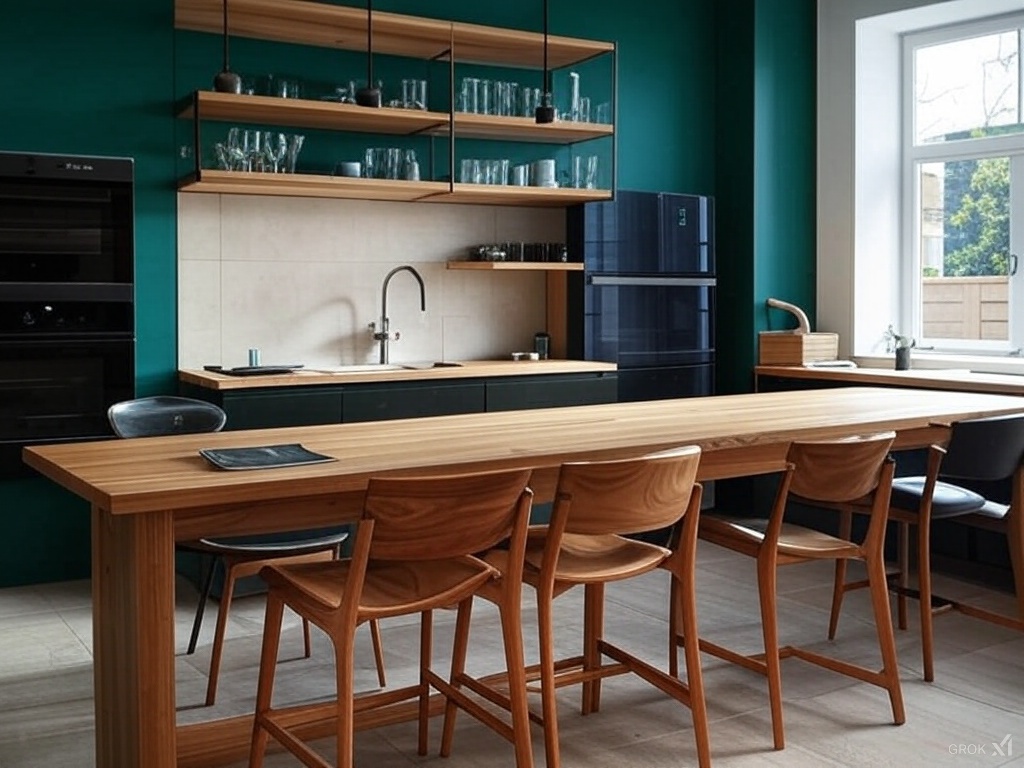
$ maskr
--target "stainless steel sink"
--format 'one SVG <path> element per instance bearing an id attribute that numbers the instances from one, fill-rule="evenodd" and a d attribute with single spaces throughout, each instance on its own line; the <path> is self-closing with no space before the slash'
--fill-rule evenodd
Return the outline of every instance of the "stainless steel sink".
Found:
<path id="1" fill-rule="evenodd" d="M 334 366 L 326 365 L 311 365 L 301 369 L 306 371 L 333 374 L 362 373 L 371 373 L 403 370 L 403 366 L 395 364 L 353 364 L 351 365 L 338 365 Z"/>
<path id="2" fill-rule="evenodd" d="M 410 370 L 423 370 L 436 368 L 455 367 L 460 367 L 463 365 L 457 362 L 435 361 L 433 362 L 411 363 L 403 364 L 399 367 Z"/>
<path id="3" fill-rule="evenodd" d="M 351 374 L 374 373 L 405 370 L 423 370 L 444 367 L 459 367 L 462 363 L 434 361 L 399 364 L 381 364 L 375 363 L 371 364 L 331 365 L 308 365 L 301 370 L 312 372 L 335 374 Z"/>

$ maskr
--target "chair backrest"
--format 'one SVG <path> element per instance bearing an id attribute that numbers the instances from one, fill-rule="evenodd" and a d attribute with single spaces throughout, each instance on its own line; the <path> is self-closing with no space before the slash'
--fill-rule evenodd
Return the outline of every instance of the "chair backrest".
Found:
<path id="1" fill-rule="evenodd" d="M 510 536 L 519 522 L 524 536 L 533 493 L 527 487 L 531 470 L 504 471 L 419 478 L 370 478 L 364 504 L 363 518 L 373 520 L 373 533 L 368 557 L 377 560 L 433 560 L 478 553 L 492 547 Z"/>
<path id="2" fill-rule="evenodd" d="M 196 399 L 172 396 L 152 396 L 114 403 L 108 410 L 108 421 L 117 436 L 127 438 L 213 432 L 221 431 L 226 422 L 226 413 L 215 404 Z"/>
<path id="3" fill-rule="evenodd" d="M 863 498 L 878 486 L 884 466 L 896 434 L 890 431 L 877 434 L 822 441 L 797 441 L 792 443 L 787 453 L 787 460 L 794 465 L 788 491 L 806 500 L 833 503 L 848 502 Z"/>
<path id="4" fill-rule="evenodd" d="M 556 492 L 556 507 L 569 504 L 564 533 L 594 535 L 636 533 L 655 530 L 672 525 L 684 516 L 695 482 L 701 451 L 700 446 L 687 446 L 633 459 L 566 463 L 561 466 Z"/>
<path id="5" fill-rule="evenodd" d="M 940 475 L 948 478 L 980 480 L 1001 480 L 1013 474 L 1024 456 L 1024 413 L 962 421 L 953 423 L 946 454 L 942 460 Z"/>

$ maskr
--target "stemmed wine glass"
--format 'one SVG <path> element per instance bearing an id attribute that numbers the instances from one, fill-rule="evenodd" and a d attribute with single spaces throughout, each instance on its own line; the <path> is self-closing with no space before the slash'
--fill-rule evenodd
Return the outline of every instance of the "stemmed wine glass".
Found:
<path id="1" fill-rule="evenodd" d="M 273 173 L 280 173 L 280 163 L 285 157 L 287 149 L 287 139 L 284 133 L 274 133 L 269 131 L 264 133 L 263 142 L 263 151 Z"/>

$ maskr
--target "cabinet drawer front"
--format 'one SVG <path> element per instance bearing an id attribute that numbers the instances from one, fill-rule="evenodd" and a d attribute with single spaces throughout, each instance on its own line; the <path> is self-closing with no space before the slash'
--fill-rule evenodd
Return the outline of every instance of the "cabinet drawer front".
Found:
<path id="1" fill-rule="evenodd" d="M 288 391 L 260 392 L 224 395 L 223 407 L 227 413 L 226 429 L 253 429 L 340 423 L 342 416 L 342 393 L 340 389 L 309 391 L 292 390 Z"/>
<path id="2" fill-rule="evenodd" d="M 579 405 L 587 405 L 616 402 L 617 396 L 617 379 L 615 375 L 600 374 L 592 376 L 547 376 L 506 378 L 487 381 L 487 411 L 517 410 Z"/>
<path id="3" fill-rule="evenodd" d="M 480 383 L 437 384 L 431 383 L 420 385 L 366 385 L 346 389 L 343 410 L 344 423 L 484 412 L 484 385 Z"/>

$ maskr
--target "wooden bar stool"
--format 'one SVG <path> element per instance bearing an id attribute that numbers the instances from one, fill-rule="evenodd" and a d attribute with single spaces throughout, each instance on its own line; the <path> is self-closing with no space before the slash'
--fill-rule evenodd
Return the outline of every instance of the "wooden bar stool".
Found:
<path id="1" fill-rule="evenodd" d="M 924 681 L 934 681 L 933 640 L 933 616 L 952 609 L 1016 629 L 1024 629 L 1024 614 L 1018 609 L 1018 617 L 1009 617 L 932 594 L 930 559 L 931 520 L 950 520 L 1006 533 L 1013 565 L 1018 602 L 1024 597 L 1024 534 L 1019 513 L 1022 496 L 1021 462 L 1024 457 L 1024 413 L 1007 416 L 967 420 L 951 424 L 947 446 L 933 445 L 929 448 L 926 475 L 895 478 L 893 483 L 889 517 L 899 525 L 899 571 L 895 573 L 899 628 L 907 628 L 906 597 L 919 598 L 923 671 Z M 845 564 L 837 563 L 829 632 L 830 639 L 835 636 L 844 592 L 865 586 L 864 581 L 846 582 Z M 993 501 L 969 487 L 973 483 L 992 483 L 1014 476 L 1011 486 L 1012 505 Z M 917 591 L 908 587 L 910 527 L 917 531 Z M 861 505 L 841 508 L 840 530 L 848 533 L 852 525 L 852 513 L 865 513 Z"/>
<path id="2" fill-rule="evenodd" d="M 602 678 L 632 672 L 692 709 L 698 762 L 704 768 L 710 765 L 710 745 L 699 655 L 694 584 L 694 567 L 701 488 L 695 481 L 701 449 L 690 446 L 631 460 L 567 463 L 560 470 L 550 524 L 530 527 L 522 578 L 536 590 L 539 626 L 540 664 L 526 669 L 527 679 L 541 681 L 542 714 L 531 713 L 530 718 L 543 725 L 547 768 L 560 766 L 556 688 L 582 683 L 582 714 L 599 711 Z M 681 619 L 689 639 L 686 645 L 687 683 L 636 658 L 603 638 L 605 584 L 643 575 L 659 567 L 668 571 L 681 607 Z M 584 588 L 584 633 L 582 654 L 569 659 L 554 659 L 554 598 L 581 584 Z M 508 710 L 514 702 L 504 692 L 505 674 L 476 679 L 465 672 L 465 649 L 469 629 L 467 605 L 465 617 L 460 610 L 456 631 L 456 656 L 453 660 L 452 685 L 467 688 Z M 670 548 L 628 538 L 622 534 L 652 531 L 674 525 Z M 441 755 L 449 754 L 454 732 L 456 710 L 449 704 L 444 721 Z M 487 560 L 501 568 L 515 555 L 498 550 L 487 555 Z M 492 600 L 498 600 L 491 587 L 480 594 Z M 508 677 L 509 690 L 514 692 L 517 682 Z"/>
<path id="3" fill-rule="evenodd" d="M 895 724 L 903 724 L 905 717 L 887 589 L 883 547 L 894 463 L 888 455 L 896 433 L 888 432 L 869 436 L 830 441 L 792 443 L 769 519 L 740 519 L 711 515 L 702 516 L 699 537 L 756 559 L 764 648 L 764 653 L 746 656 L 701 638 L 700 649 L 767 677 L 775 749 L 784 749 L 780 659 L 793 656 L 887 689 Z M 831 560 L 857 559 L 866 563 L 883 669 L 876 671 L 799 647 L 779 647 L 776 608 L 776 567 L 822 559 Z M 788 501 L 829 506 L 856 500 L 871 495 L 871 516 L 866 535 L 861 543 L 783 522 Z M 682 627 L 674 642 L 686 639 L 686 628 Z"/>
<path id="4" fill-rule="evenodd" d="M 340 561 L 266 567 L 260 574 L 270 584 L 249 768 L 261 767 L 269 734 L 308 766 L 328 768 L 330 764 L 293 732 L 305 721 L 323 720 L 322 704 L 272 708 L 271 702 L 282 612 L 286 605 L 325 631 L 331 639 L 336 653 L 337 701 L 334 714 L 337 732 L 337 763 L 340 768 L 353 766 L 354 714 L 412 699 L 418 700 L 419 725 L 418 754 L 427 753 L 430 688 L 442 692 L 449 707 L 461 706 L 513 743 L 517 768 L 532 768 L 521 628 L 521 574 L 532 496 L 528 488 L 529 470 L 423 478 L 370 479 L 351 557 Z M 473 595 L 489 585 L 499 607 L 510 686 L 513 727 L 500 721 L 431 670 L 432 610 L 459 605 L 458 625 L 467 624 Z M 352 642 L 357 625 L 368 620 L 421 613 L 419 684 L 355 697 Z M 507 558 L 500 568 L 475 556 L 508 539 Z M 466 648 L 457 639 L 454 654 L 464 659 Z"/>

